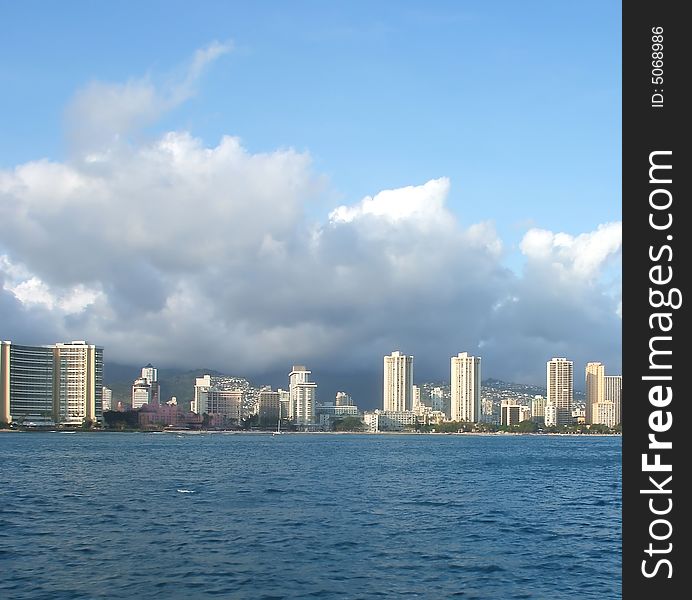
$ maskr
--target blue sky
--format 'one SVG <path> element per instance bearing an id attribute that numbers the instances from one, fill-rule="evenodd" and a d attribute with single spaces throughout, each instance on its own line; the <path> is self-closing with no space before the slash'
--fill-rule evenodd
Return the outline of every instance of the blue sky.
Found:
<path id="1" fill-rule="evenodd" d="M 619 297 L 619 242 L 603 234 L 598 256 L 580 265 L 575 253 L 594 249 L 589 235 L 621 220 L 621 7 L 619 2 L 236 2 L 168 2 L 0 2 L 0 89 L 0 171 L 7 173 L 41 159 L 70 169 L 79 163 L 79 152 L 70 143 L 78 95 L 96 84 L 169 89 L 189 75 L 195 52 L 216 42 L 232 49 L 215 57 L 195 80 L 184 101 L 173 102 L 139 127 L 122 132 L 133 148 L 143 148 L 170 132 L 185 132 L 208 148 L 216 148 L 224 135 L 237 136 L 249 156 L 271 155 L 289 149 L 309 158 L 309 170 L 320 192 L 306 195 L 293 207 L 305 216 L 292 227 L 311 229 L 339 205 L 354 206 L 367 196 L 447 178 L 438 191 L 460 231 L 489 221 L 503 248 L 489 274 L 508 268 L 528 286 L 526 257 L 554 262 L 585 275 L 598 299 Z M 39 259 L 43 250 L 12 241 L 8 232 L 0 247 L 6 263 L 4 288 L 23 304 L 22 310 L 56 307 L 53 301 L 28 301 L 15 290 L 35 276 L 55 298 L 82 284 L 118 306 L 113 289 L 128 293 L 108 278 L 62 281 Z M 175 279 L 156 258 L 144 261 L 162 282 L 162 299 Z M 606 356 L 619 357 L 618 321 L 607 326 L 611 340 Z M 106 328 L 103 313 L 95 336 L 117 328 L 124 315 L 116 315 Z M 74 332 L 75 315 L 71 313 L 56 334 Z M 530 229 L 569 235 L 541 241 Z M 296 245 L 275 231 L 272 240 L 290 249 Z M 520 292 L 498 292 L 493 307 Z M 468 343 L 487 347 L 477 334 Z M 528 371 L 517 368 L 516 378 L 529 378 Z M 382 339 L 395 344 L 397 335 L 382 334 Z M 569 350 L 568 340 L 560 339 L 557 347 Z"/>
<path id="2" fill-rule="evenodd" d="M 182 126 L 213 145 L 224 132 L 240 136 L 250 151 L 268 151 L 285 145 L 310 152 L 318 169 L 327 174 L 344 200 L 353 201 L 384 188 L 394 188 L 445 175 L 452 179 L 451 205 L 467 221 L 494 218 L 502 234 L 516 239 L 526 222 L 574 234 L 621 216 L 620 171 L 621 165 L 620 4 L 616 2 L 290 2 L 243 2 L 138 2 L 3 3 L 0 121 L 4 141 L 0 147 L 0 162 L 5 168 L 37 157 L 64 158 L 63 111 L 76 90 L 92 80 L 121 81 L 148 74 L 156 82 L 170 76 L 198 48 L 214 40 L 232 40 L 235 48 L 208 71 L 195 97 L 153 126 L 158 130 Z"/>

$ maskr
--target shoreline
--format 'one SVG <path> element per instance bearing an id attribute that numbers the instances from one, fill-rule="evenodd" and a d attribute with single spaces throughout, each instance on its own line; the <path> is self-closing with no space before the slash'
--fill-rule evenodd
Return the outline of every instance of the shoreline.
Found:
<path id="1" fill-rule="evenodd" d="M 371 436 L 375 435 L 414 436 L 525 436 L 541 437 L 546 436 L 571 437 L 621 437 L 623 433 L 583 433 L 567 432 L 563 433 L 551 432 L 542 433 L 524 432 L 425 432 L 403 431 L 387 431 L 369 432 L 347 431 L 340 432 L 330 431 L 282 431 L 279 435 L 362 435 Z M 276 435 L 276 431 L 214 430 L 180 430 L 176 429 L 160 430 L 135 430 L 95 429 L 91 430 L 73 429 L 56 429 L 29 428 L 25 429 L 0 429 L 0 433 L 64 433 L 72 434 L 76 433 L 93 434 L 107 433 L 130 434 L 161 434 L 194 435 Z"/>

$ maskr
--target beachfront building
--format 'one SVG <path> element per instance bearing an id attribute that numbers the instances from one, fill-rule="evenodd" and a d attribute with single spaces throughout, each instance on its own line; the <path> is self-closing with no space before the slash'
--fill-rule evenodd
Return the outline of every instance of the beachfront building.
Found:
<path id="1" fill-rule="evenodd" d="M 28 346 L 15 344 L 4 340 L 0 345 L 0 421 L 9 423 L 13 421 L 29 425 L 81 425 L 87 422 L 93 423 L 102 420 L 102 397 L 103 349 L 82 341 L 41 346 Z"/>
<path id="2" fill-rule="evenodd" d="M 366 426 L 366 431 L 373 432 L 396 431 L 401 431 L 405 429 L 414 427 L 417 422 L 417 415 L 411 411 L 383 411 L 378 409 L 374 411 L 364 413 L 363 420 Z"/>
<path id="3" fill-rule="evenodd" d="M 521 407 L 514 400 L 502 400 L 501 405 L 501 410 L 500 414 L 501 418 L 500 424 L 507 426 L 517 425 L 522 419 Z"/>
<path id="4" fill-rule="evenodd" d="M 548 424 L 548 405 L 550 405 L 555 412 L 555 425 L 568 425 L 573 423 L 572 413 L 573 391 L 573 362 L 564 358 L 552 358 L 547 364 L 547 387 L 546 424 Z"/>
<path id="5" fill-rule="evenodd" d="M 604 376 L 604 402 L 612 402 L 614 405 L 614 416 L 615 426 L 622 423 L 622 375 L 615 375 L 613 376 Z"/>
<path id="6" fill-rule="evenodd" d="M 270 426 L 277 427 L 280 418 L 281 402 L 280 393 L 277 391 L 272 391 L 270 387 L 261 390 L 259 394 L 257 407 L 258 420 L 258 424 L 265 427 Z M 282 413 L 281 417 L 287 417 L 287 413 Z"/>
<path id="7" fill-rule="evenodd" d="M 465 351 L 451 358 L 451 420 L 475 423 L 481 421 L 481 403 L 480 399 L 481 377 L 481 358 L 471 356 Z"/>
<path id="8" fill-rule="evenodd" d="M 131 394 L 131 405 L 132 409 L 138 409 L 145 405 L 150 404 L 151 398 L 151 386 L 146 378 L 140 377 L 133 382 Z"/>
<path id="9" fill-rule="evenodd" d="M 230 425 L 237 425 L 242 418 L 243 391 L 239 389 L 221 389 L 210 375 L 206 374 L 195 380 L 194 398 L 191 404 L 191 411 L 197 415 L 209 415 L 209 424 L 215 427 L 224 427 Z"/>
<path id="10" fill-rule="evenodd" d="M 310 377 L 311 371 L 307 369 L 304 365 L 293 365 L 291 372 L 289 374 L 289 395 L 290 399 L 289 412 L 289 416 L 297 426 L 308 426 L 314 424 L 315 420 L 316 397 L 317 391 L 317 383 L 310 381 Z"/>
<path id="11" fill-rule="evenodd" d="M 535 395 L 531 401 L 531 419 L 538 424 L 541 425 L 545 424 L 545 418 L 546 400 L 544 396 L 540 395 Z"/>
<path id="12" fill-rule="evenodd" d="M 408 356 L 403 354 L 399 351 L 394 351 L 392 354 L 384 357 L 383 368 L 383 403 L 384 411 L 398 412 L 405 411 L 411 411 L 413 407 L 413 356 Z"/>

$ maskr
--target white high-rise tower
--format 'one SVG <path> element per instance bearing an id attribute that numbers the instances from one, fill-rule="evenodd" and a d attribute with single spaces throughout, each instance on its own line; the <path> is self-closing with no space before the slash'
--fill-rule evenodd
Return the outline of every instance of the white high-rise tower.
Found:
<path id="1" fill-rule="evenodd" d="M 480 392 L 481 384 L 481 358 L 468 355 L 466 351 L 451 358 L 451 419 L 455 421 L 479 422 L 481 414 Z"/>
<path id="2" fill-rule="evenodd" d="M 554 414 L 554 424 L 559 425 L 567 425 L 573 422 L 571 411 L 573 396 L 573 362 L 563 358 L 554 358 L 547 362 L 547 392 L 546 415 L 546 424 L 552 424 Z M 548 417 L 550 412 L 551 418 Z"/>
<path id="3" fill-rule="evenodd" d="M 398 351 L 394 351 L 391 355 L 384 357 L 384 375 L 383 398 L 383 407 L 385 411 L 411 411 L 413 407 L 413 356 L 407 356 Z"/>
<path id="4" fill-rule="evenodd" d="M 293 365 L 292 370 L 289 375 L 289 393 L 290 397 L 289 408 L 289 416 L 297 425 L 305 425 L 314 423 L 315 417 L 316 394 L 317 386 L 317 382 L 311 382 L 309 377 L 311 373 L 304 365 Z"/>
<path id="5" fill-rule="evenodd" d="M 614 405 L 614 426 L 622 423 L 622 375 L 615 375 L 613 376 L 604 376 L 604 394 L 605 402 L 612 402 Z"/>

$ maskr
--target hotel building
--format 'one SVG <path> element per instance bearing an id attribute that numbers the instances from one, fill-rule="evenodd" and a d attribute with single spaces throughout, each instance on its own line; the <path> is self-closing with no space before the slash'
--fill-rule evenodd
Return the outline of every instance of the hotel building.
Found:
<path id="1" fill-rule="evenodd" d="M 263 426 L 272 425 L 276 426 L 280 417 L 281 405 L 280 393 L 269 388 L 260 390 L 258 399 L 257 410 L 259 424 Z M 283 418 L 288 416 L 282 410 L 281 416 Z"/>
<path id="2" fill-rule="evenodd" d="M 605 380 L 605 368 L 603 364 L 599 362 L 590 362 L 586 364 L 585 375 L 586 401 L 584 416 L 586 425 L 601 422 L 594 419 L 593 410 L 595 404 L 604 402 L 605 396 Z"/>
<path id="3" fill-rule="evenodd" d="M 394 351 L 391 355 L 384 357 L 384 371 L 383 402 L 384 410 L 394 412 L 409 411 L 413 410 L 413 356 L 407 356 L 398 351 Z"/>
<path id="4" fill-rule="evenodd" d="M 612 402 L 614 405 L 614 416 L 615 426 L 622 423 L 622 375 L 616 375 L 614 376 L 604 376 L 604 397 L 606 402 Z"/>
<path id="5" fill-rule="evenodd" d="M 0 421 L 7 422 L 15 421 L 27 423 L 81 425 L 86 421 L 102 421 L 102 399 L 103 349 L 82 341 L 42 346 L 25 346 L 3 341 L 0 345 Z"/>
<path id="6" fill-rule="evenodd" d="M 191 404 L 191 411 L 199 415 L 208 414 L 212 419 L 212 424 L 221 426 L 226 425 L 230 422 L 237 424 L 242 418 L 242 409 L 243 391 L 238 389 L 232 390 L 220 389 L 213 380 L 211 376 L 207 374 L 200 378 L 196 378 L 194 394 L 194 398 Z"/>
<path id="7" fill-rule="evenodd" d="M 289 374 L 289 387 L 290 403 L 289 407 L 290 413 L 289 415 L 297 425 L 310 425 L 315 423 L 315 415 L 317 383 L 309 381 L 311 372 L 303 365 L 293 365 L 292 370 Z"/>
<path id="8" fill-rule="evenodd" d="M 466 351 L 451 358 L 451 421 L 475 422 L 481 421 L 481 403 L 480 399 L 481 377 L 481 358 L 468 355 Z"/>
<path id="9" fill-rule="evenodd" d="M 547 362 L 547 398 L 545 419 L 546 425 L 554 424 L 557 425 L 568 425 L 573 423 L 572 414 L 573 388 L 573 362 L 563 358 L 554 358 Z"/>

